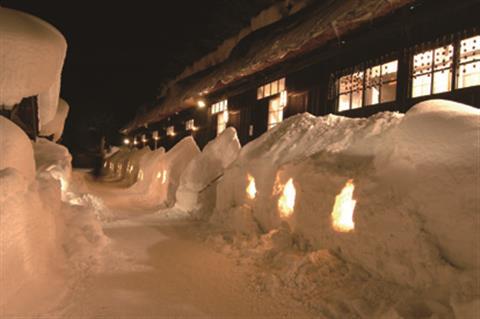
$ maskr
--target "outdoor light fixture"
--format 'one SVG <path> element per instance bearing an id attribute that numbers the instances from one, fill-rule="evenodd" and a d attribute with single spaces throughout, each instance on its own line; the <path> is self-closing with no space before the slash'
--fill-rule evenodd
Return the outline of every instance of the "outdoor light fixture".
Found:
<path id="1" fill-rule="evenodd" d="M 202 108 L 206 107 L 206 104 L 204 100 L 198 100 L 197 102 L 197 106 L 200 108 Z"/>
<path id="2" fill-rule="evenodd" d="M 125 145 L 129 145 L 130 143 L 130 141 L 127 137 L 126 139 L 125 137 L 124 142 Z"/>

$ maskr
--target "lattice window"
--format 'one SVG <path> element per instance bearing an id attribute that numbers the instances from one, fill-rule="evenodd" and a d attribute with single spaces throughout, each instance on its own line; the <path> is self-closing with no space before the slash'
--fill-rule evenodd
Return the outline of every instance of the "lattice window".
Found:
<path id="1" fill-rule="evenodd" d="M 216 103 L 212 105 L 211 110 L 211 114 L 213 115 L 226 111 L 228 108 L 228 100 L 223 100 L 221 101 Z"/>
<path id="2" fill-rule="evenodd" d="M 459 58 L 457 72 L 457 83 L 456 88 L 463 88 L 480 85 L 480 35 L 478 35 L 473 37 L 467 38 L 460 41 L 460 45 Z"/>
<path id="3" fill-rule="evenodd" d="M 435 49 L 424 51 L 414 55 L 413 60 L 412 91 L 412 97 L 416 97 L 447 92 L 452 90 L 452 81 L 454 48 L 453 44 L 447 44 L 447 45 L 435 48 Z"/>
<path id="4" fill-rule="evenodd" d="M 195 124 L 194 123 L 194 119 L 189 119 L 191 120 L 187 120 L 185 124 L 187 132 L 188 131 L 192 131 L 196 130 Z"/>
<path id="5" fill-rule="evenodd" d="M 257 93 L 257 98 L 258 100 L 266 98 L 280 93 L 285 90 L 285 77 L 280 79 L 272 82 L 262 86 L 258 88 Z"/>
<path id="6" fill-rule="evenodd" d="M 167 136 L 174 136 L 176 135 L 174 126 L 169 126 L 166 128 L 166 132 Z"/>
<path id="7" fill-rule="evenodd" d="M 226 128 L 229 120 L 229 115 L 228 110 L 226 110 L 221 113 L 218 113 L 217 116 L 217 136 L 221 134 Z"/>

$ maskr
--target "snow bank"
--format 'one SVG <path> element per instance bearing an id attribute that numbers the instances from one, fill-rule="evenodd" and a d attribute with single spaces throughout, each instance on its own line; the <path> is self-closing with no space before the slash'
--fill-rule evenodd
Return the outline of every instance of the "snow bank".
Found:
<path id="1" fill-rule="evenodd" d="M 140 209 L 157 209 L 163 207 L 172 207 L 175 203 L 175 195 L 180 182 L 180 177 L 192 159 L 196 157 L 201 152 L 192 137 L 185 137 L 170 150 L 166 154 L 163 148 L 152 151 L 148 148 L 131 150 L 127 149 L 123 149 L 107 159 L 104 165 L 106 174 L 103 181 L 113 182 L 122 187 L 104 191 L 104 195 L 110 198 L 109 204 L 114 207 L 118 207 L 133 206 Z"/>
<path id="2" fill-rule="evenodd" d="M 71 157 L 66 148 L 44 139 L 40 139 L 32 146 L 25 136 L 12 146 L 7 154 L 21 154 L 20 158 L 35 168 L 34 159 L 37 164 L 36 178 L 34 173 L 32 178 L 29 171 L 25 174 L 16 168 L 16 162 L 6 161 L 0 171 L 0 258 L 1 262 L 0 291 L 2 298 L 0 302 L 0 313 L 10 315 L 17 315 L 30 308 L 29 302 L 39 305 L 36 301 L 47 295 L 52 298 L 58 298 L 66 288 L 69 278 L 75 277 L 74 270 L 84 269 L 96 261 L 100 251 L 107 242 L 96 217 L 100 213 L 94 209 L 101 208 L 98 201 L 94 202 L 92 197 L 85 201 L 81 194 L 74 193 L 75 186 L 71 179 Z M 27 139 L 30 154 L 28 159 L 22 139 Z M 2 130 L 2 137 L 8 134 Z M 2 125 L 9 122 L 2 120 Z"/>
<path id="3" fill-rule="evenodd" d="M 206 145 L 203 151 L 192 160 L 181 175 L 178 189 L 176 195 L 176 206 L 182 210 L 190 213 L 199 219 L 210 215 L 215 205 L 215 192 L 216 188 L 215 183 L 223 174 L 224 169 L 230 165 L 238 156 L 241 147 L 235 128 L 229 127 L 218 137 Z"/>
<path id="4" fill-rule="evenodd" d="M 48 136 L 53 135 L 53 140 L 58 141 L 62 137 L 65 123 L 69 110 L 69 106 L 66 101 L 60 98 L 56 114 L 53 120 L 42 126 L 40 133 L 40 135 L 44 136 Z"/>
<path id="5" fill-rule="evenodd" d="M 166 154 L 164 161 L 166 176 L 166 202 L 168 208 L 175 204 L 175 195 L 180 182 L 181 175 L 193 158 L 200 154 L 200 150 L 192 136 L 190 136 L 183 139 L 178 143 L 168 152 Z"/>
<path id="6" fill-rule="evenodd" d="M 1 220 L 0 227 L 1 238 L 0 243 L 1 276 L 0 283 L 2 298 L 0 305 L 0 310 L 8 309 L 10 298 L 24 288 L 31 288 L 37 285 L 46 278 L 57 278 L 62 269 L 59 265 L 64 264 L 60 239 L 62 230 L 58 225 L 61 218 L 59 214 L 61 204 L 60 197 L 60 191 L 57 183 L 44 183 L 40 185 L 25 178 L 20 172 L 13 168 L 0 169 L 0 216 Z"/>
<path id="7" fill-rule="evenodd" d="M 35 175 L 35 165 L 32 146 L 28 136 L 24 133 L 22 129 L 12 122 L 4 117 L 0 115 L 0 148 L 1 152 L 0 157 L 0 170 L 7 168 L 14 168 L 25 178 L 30 181 L 34 179 Z"/>
<path id="8" fill-rule="evenodd" d="M 210 221 L 227 229 L 246 234 L 278 232 L 288 233 L 284 249 L 296 245 L 316 251 L 327 250 L 347 263 L 366 271 L 367 277 L 379 278 L 383 284 L 378 289 L 393 285 L 399 294 L 393 303 L 380 293 L 377 297 L 384 302 L 385 309 L 370 303 L 370 312 L 359 313 L 356 303 L 344 300 L 345 313 L 332 314 L 332 318 L 342 318 L 354 314 L 362 318 L 413 318 L 435 316 L 439 318 L 468 318 L 479 312 L 480 292 L 473 283 L 478 282 L 480 261 L 475 253 L 480 241 L 478 210 L 478 184 L 480 179 L 477 160 L 480 149 L 478 136 L 480 111 L 471 107 L 448 101 L 434 100 L 418 104 L 404 116 L 394 113 L 381 113 L 367 119 L 351 119 L 331 115 L 318 118 L 305 114 L 292 117 L 243 148 L 237 160 L 228 167 L 218 184 L 216 208 Z M 350 179 L 354 182 L 353 198 L 356 202 L 353 218 L 353 229 L 334 227 L 332 214 L 337 198 Z M 286 214 L 278 203 L 289 204 L 284 188 L 291 178 L 296 193 L 291 201 L 292 211 Z M 250 181 L 248 175 L 254 177 L 256 190 L 254 198 L 248 196 L 247 189 Z M 304 289 L 313 289 L 313 285 Z"/>
<path id="9" fill-rule="evenodd" d="M 25 97 L 38 96 L 40 127 L 51 121 L 55 118 L 59 101 L 61 71 L 65 58 L 67 45 L 65 40 L 59 31 L 44 21 L 25 13 L 0 7 L 0 37 L 1 41 L 0 50 L 0 67 L 2 71 L 0 75 L 0 104 L 8 108 L 18 103 Z"/>

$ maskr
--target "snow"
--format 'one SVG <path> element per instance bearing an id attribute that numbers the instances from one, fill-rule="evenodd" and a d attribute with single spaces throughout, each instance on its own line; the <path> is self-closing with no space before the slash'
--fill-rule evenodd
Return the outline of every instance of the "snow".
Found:
<path id="1" fill-rule="evenodd" d="M 35 176 L 35 163 L 33 157 L 33 151 L 31 143 L 27 135 L 15 124 L 3 116 L 0 116 L 0 148 L 2 151 L 0 158 L 0 170 L 8 168 L 13 168 L 18 171 L 18 173 L 28 180 L 33 180 Z M 23 154 L 20 157 L 19 154 Z"/>
<path id="2" fill-rule="evenodd" d="M 24 97 L 38 96 L 40 128 L 54 119 L 59 101 L 61 71 L 63 66 L 66 53 L 67 44 L 60 32 L 47 23 L 31 15 L 14 10 L 0 7 L 0 56 L 0 67 L 2 71 L 0 75 L 0 104 L 9 109 L 21 101 Z"/>
<path id="3" fill-rule="evenodd" d="M 64 127 L 66 119 L 68 115 L 69 110 L 69 106 L 67 102 L 60 97 L 55 118 L 41 127 L 40 134 L 42 136 L 48 136 L 53 135 L 53 139 L 55 142 L 59 141 L 63 134 Z"/>
<path id="4" fill-rule="evenodd" d="M 241 147 L 238 137 L 234 128 L 229 127 L 219 136 L 205 146 L 204 150 L 193 159 L 182 173 L 180 179 L 179 187 L 176 193 L 176 201 L 175 205 L 182 210 L 189 212 L 194 216 L 201 219 L 208 216 L 211 212 L 215 204 L 215 191 L 216 187 L 212 187 L 212 183 L 222 176 L 224 169 L 230 165 L 237 157 Z"/>
<path id="5" fill-rule="evenodd" d="M 200 96 L 211 94 L 222 88 L 286 60 L 302 55 L 371 22 L 372 20 L 386 16 L 394 10 L 407 5 L 413 0 L 365 0 L 360 2 L 356 0 L 347 0 L 343 1 L 323 2 L 311 1 L 302 5 L 300 1 L 298 9 L 305 8 L 288 19 L 282 19 L 268 29 L 263 29 L 256 33 L 252 33 L 246 41 L 241 41 L 230 51 L 229 47 L 223 48 L 229 54 L 226 60 L 205 72 L 192 75 L 196 80 L 192 81 L 182 77 L 168 84 L 165 97 L 160 104 L 149 112 L 137 114 L 136 118 L 123 129 L 125 133 L 149 123 L 157 122 L 187 107 L 191 107 Z M 260 26 L 265 22 L 274 21 L 280 12 L 273 7 L 265 17 L 259 16 Z M 207 65 L 210 57 L 208 56 L 194 65 L 194 70 L 200 70 Z M 183 76 L 188 76 L 191 72 L 187 69 Z M 281 8 L 283 4 L 278 4 L 277 8 Z"/>
<path id="6" fill-rule="evenodd" d="M 142 149 L 132 149 L 124 148 L 110 157 L 106 159 L 104 166 L 104 174 L 103 181 L 122 186 L 121 189 L 104 190 L 103 195 L 112 199 L 115 207 L 126 205 L 128 203 L 134 203 L 138 208 L 147 209 L 157 209 L 161 207 L 172 207 L 175 203 L 175 195 L 180 182 L 180 177 L 187 167 L 191 160 L 201 153 L 195 141 L 192 137 L 186 137 L 176 144 L 172 149 L 167 152 L 162 148 L 152 151 L 147 147 Z"/>
<path id="7" fill-rule="evenodd" d="M 315 118 L 305 113 L 292 117 L 243 148 L 238 158 L 225 172 L 217 187 L 223 196 L 217 198 L 216 208 L 211 221 L 218 226 L 244 236 L 264 232 L 274 234 L 281 230 L 291 241 L 286 247 L 296 244 L 317 251 L 327 250 L 344 261 L 393 286 L 392 293 L 399 293 L 400 288 L 408 290 L 397 297 L 403 302 L 394 303 L 384 299 L 391 314 L 385 317 L 407 318 L 408 311 L 415 317 L 419 315 L 415 307 L 425 307 L 425 311 L 443 317 L 471 317 L 478 309 L 478 289 L 469 283 L 478 282 L 478 255 L 474 253 L 480 239 L 478 219 L 478 164 L 476 159 L 479 153 L 479 110 L 471 107 L 448 101 L 432 100 L 415 105 L 405 116 L 395 113 L 381 113 L 367 119 L 353 119 L 334 116 Z M 331 215 L 336 197 L 351 178 L 356 188 L 352 197 L 357 201 L 354 216 L 355 230 L 346 233 L 336 232 L 332 226 Z M 296 195 L 293 216 L 285 218 L 280 215 L 276 204 L 288 179 L 293 179 Z M 246 192 L 249 173 L 256 179 L 257 197 L 253 200 L 248 198 Z M 345 312 L 331 316 L 341 318 L 358 313 L 353 304 L 346 304 Z M 406 297 L 414 291 L 420 294 L 415 301 Z M 462 306 L 454 305 L 454 300 L 462 300 Z M 368 318 L 374 317 L 371 313 L 359 317 Z M 435 298 L 429 291 L 438 291 Z M 440 311 L 434 304 L 440 302 Z"/>
<path id="8" fill-rule="evenodd" d="M 416 105 L 406 114 L 384 112 L 368 118 L 355 119 L 331 115 L 317 118 L 308 114 L 294 115 L 240 149 L 235 129 L 228 129 L 200 151 L 192 137 L 185 138 L 169 151 L 121 149 L 106 160 L 105 177 L 96 181 L 79 172 L 70 173 L 70 154 L 62 147 L 41 138 L 34 146 L 38 174 L 34 182 L 29 181 L 13 168 L 0 169 L 0 205 L 8 208 L 1 211 L 2 257 L 9 270 L 0 283 L 1 291 L 9 292 L 4 300 L 16 300 L 17 308 L 9 304 L 9 313 L 18 314 L 25 293 L 12 297 L 22 287 L 40 286 L 39 292 L 68 290 L 64 300 L 47 299 L 51 302 L 47 312 L 51 318 L 142 317 L 233 317 L 403 319 L 419 318 L 454 319 L 475 318 L 480 309 L 478 244 L 480 240 L 478 210 L 480 110 L 451 101 L 431 100 Z M 335 207 L 354 207 L 352 229 L 333 227 L 332 212 Z M 293 213 L 281 215 L 278 205 L 280 198 L 294 193 L 286 186 L 291 179 L 296 196 L 282 199 L 286 204 L 293 203 Z M 126 172 L 127 162 L 138 173 L 130 176 Z M 62 193 L 58 179 L 70 181 Z M 247 195 L 253 178 L 256 191 Z M 338 203 L 338 197 L 352 201 Z M 60 285 L 48 286 L 55 279 Z"/>
<path id="9" fill-rule="evenodd" d="M 45 298 L 51 302 L 60 299 L 73 279 L 95 263 L 101 250 L 107 243 L 99 222 L 97 216 L 105 212 L 96 211 L 100 200 L 96 199 L 97 206 L 92 205 L 92 195 L 87 196 L 90 202 L 81 201 L 85 195 L 75 192 L 76 186 L 71 174 L 71 156 L 66 148 L 44 139 L 39 139 L 33 146 L 23 132 L 7 120 L 1 118 L 2 137 L 9 137 L 17 143 L 5 148 L 9 151 L 1 155 L 3 162 L 0 171 L 0 257 L 1 263 L 0 292 L 2 297 L 0 301 L 0 311 L 2 315 L 22 314 L 26 311 L 36 312 L 44 306 L 39 300 Z M 13 156 L 11 152 L 17 155 L 17 161 L 5 160 Z M 24 162 L 28 163 L 28 170 L 18 164 Z M 38 168 L 35 174 L 35 161 Z M 19 151 L 23 155 L 18 159 Z M 68 202 L 75 200 L 75 205 Z"/>
<path id="10" fill-rule="evenodd" d="M 295 1 L 286 1 L 278 2 L 271 6 L 263 10 L 255 16 L 251 18 L 249 25 L 242 29 L 234 36 L 225 40 L 216 50 L 203 57 L 187 68 L 177 77 L 177 81 L 185 78 L 221 63 L 228 59 L 233 49 L 246 37 L 256 31 L 281 20 L 282 19 L 296 13 L 307 6 L 310 1 L 308 0 L 299 0 Z M 286 8 L 290 5 L 291 7 L 290 11 Z"/>

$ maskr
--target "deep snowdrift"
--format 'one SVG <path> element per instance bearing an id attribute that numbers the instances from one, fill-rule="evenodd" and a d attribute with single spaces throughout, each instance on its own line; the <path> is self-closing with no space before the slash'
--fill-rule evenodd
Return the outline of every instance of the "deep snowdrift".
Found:
<path id="1" fill-rule="evenodd" d="M 359 266 L 372 276 L 383 281 L 416 291 L 415 302 L 403 294 L 396 303 L 390 300 L 389 312 L 381 312 L 388 318 L 408 318 L 409 313 L 416 318 L 422 313 L 436 314 L 442 318 L 468 318 L 474 315 L 480 303 L 478 285 L 479 258 L 476 252 L 480 238 L 478 218 L 478 187 L 480 179 L 478 167 L 480 112 L 476 109 L 449 101 L 434 100 L 418 104 L 404 116 L 396 113 L 381 113 L 367 119 L 351 119 L 331 115 L 318 118 L 305 114 L 292 117 L 243 148 L 239 156 L 225 172 L 217 187 L 216 210 L 210 221 L 224 228 L 245 234 L 274 233 L 275 240 L 284 248 L 296 246 L 320 251 L 327 250 L 350 264 Z M 353 198 L 356 202 L 353 218 L 353 229 L 334 227 L 332 213 L 335 208 L 347 208 L 351 203 L 346 200 L 336 205 L 336 198 L 351 179 L 354 185 Z M 346 301 L 344 313 L 337 313 L 334 317 L 353 316 L 381 318 L 379 314 L 360 315 L 354 305 Z M 253 198 L 246 193 L 250 183 L 249 175 L 254 178 L 256 192 Z"/>
<path id="2" fill-rule="evenodd" d="M 176 206 L 180 209 L 189 213 L 198 218 L 202 218 L 209 217 L 214 208 L 215 202 L 216 181 L 223 175 L 224 169 L 232 163 L 237 157 L 241 147 L 235 129 L 231 127 L 225 130 L 221 135 L 206 145 L 203 151 L 195 157 L 181 174 L 179 186 L 176 195 Z"/>
<path id="3" fill-rule="evenodd" d="M 192 159 L 196 157 L 200 152 L 199 148 L 192 137 L 186 137 L 178 143 L 170 150 L 166 154 L 163 148 L 152 151 L 148 148 L 130 150 L 126 147 L 105 160 L 104 169 L 104 180 L 116 183 L 128 187 L 112 189 L 108 195 L 117 197 L 115 200 L 115 206 L 122 206 L 126 203 L 135 204 L 138 208 L 149 209 L 153 209 L 163 207 L 172 207 L 175 203 L 175 195 L 180 182 L 180 176 Z"/>
<path id="4" fill-rule="evenodd" d="M 38 96 L 40 127 L 54 119 L 59 101 L 61 73 L 66 53 L 67 44 L 61 33 L 49 24 L 31 15 L 17 11 L 0 7 L 0 37 L 2 42 L 0 46 L 0 90 L 0 105 L 7 107 L 12 107 L 26 97 Z"/>
<path id="5" fill-rule="evenodd" d="M 86 199 L 80 194 L 74 192 L 75 186 L 71 179 L 71 157 L 66 148 L 44 139 L 39 139 L 33 146 L 21 129 L 7 119 L 0 117 L 0 134 L 4 151 L 0 157 L 3 163 L 0 169 L 0 271 L 0 293 L 2 297 L 0 301 L 0 312 L 5 315 L 24 313 L 32 306 L 42 304 L 34 301 L 46 296 L 53 301 L 61 295 L 72 278 L 77 275 L 72 270 L 83 270 L 95 261 L 102 247 L 107 243 L 96 216 L 104 212 L 98 212 L 98 200 L 93 202 L 91 196 Z M 2 142 L 5 136 L 8 140 L 8 144 Z M 35 175 L 35 161 L 37 168 Z"/>
<path id="6" fill-rule="evenodd" d="M 35 165 L 32 146 L 28 137 L 19 127 L 9 120 L 2 116 L 0 116 L 0 148 L 1 152 L 0 157 L 0 170 L 7 168 L 15 168 L 22 176 L 28 180 L 33 180 L 35 176 Z"/>

